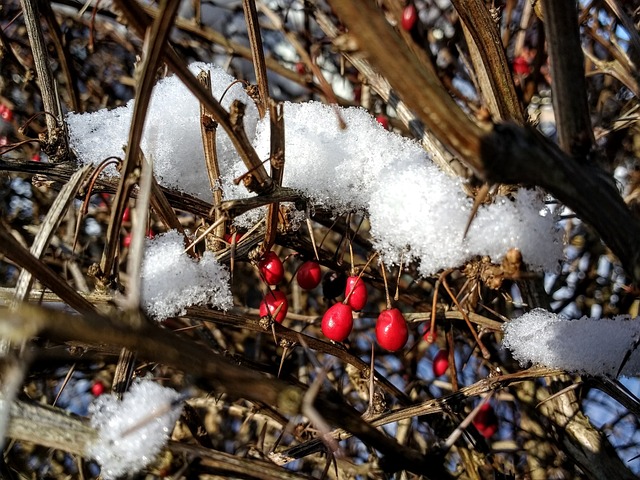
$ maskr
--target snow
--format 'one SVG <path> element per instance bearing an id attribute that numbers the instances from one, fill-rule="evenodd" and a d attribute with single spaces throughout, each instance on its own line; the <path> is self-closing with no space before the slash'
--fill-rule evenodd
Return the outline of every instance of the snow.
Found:
<path id="1" fill-rule="evenodd" d="M 234 304 L 230 288 L 230 275 L 227 269 L 219 263 L 212 252 L 206 251 L 199 261 L 184 253 L 183 236 L 174 230 L 148 240 L 142 266 L 142 306 L 149 315 L 159 321 L 171 317 L 185 314 L 187 306 L 210 304 L 217 308 L 226 310 Z"/>
<path id="2" fill-rule="evenodd" d="M 164 387 L 150 380 L 144 380 L 133 384 L 129 392 L 125 393 L 121 402 L 113 395 L 100 395 L 90 407 L 91 424 L 98 432 L 98 439 L 88 447 L 87 455 L 95 459 L 102 466 L 101 477 L 105 479 L 116 479 L 126 474 L 132 474 L 147 466 L 164 447 L 180 414 L 181 408 L 176 405 L 181 395 L 173 389 Z"/>
<path id="3" fill-rule="evenodd" d="M 628 316 L 620 315 L 610 319 L 597 319 L 584 317 L 574 320 L 568 320 L 542 309 L 535 309 L 508 323 L 504 327 L 505 334 L 503 344 L 522 365 L 532 363 L 577 373 L 611 377 L 615 376 L 627 352 L 640 336 L 640 317 L 633 319 Z M 621 373 L 625 376 L 640 375 L 640 350 L 634 350 Z"/>
<path id="4" fill-rule="evenodd" d="M 168 76 L 155 86 L 147 115 L 141 148 L 146 155 L 153 155 L 154 172 L 162 185 L 183 191 L 206 201 L 212 202 L 211 187 L 206 173 L 200 125 L 199 102 L 180 81 L 177 76 Z M 124 147 L 127 141 L 134 103 L 134 99 L 123 106 L 110 110 L 104 109 L 97 112 L 80 114 L 70 113 L 67 118 L 70 134 L 70 144 L 83 164 L 97 164 L 109 156 L 124 157 Z M 222 182 L 225 186 L 225 198 L 247 197 L 247 193 L 243 186 L 234 186 L 232 180 L 245 171 L 227 134 L 219 126 L 216 139 L 218 159 L 223 176 Z M 244 121 L 245 129 L 249 138 L 253 137 L 258 117 L 257 109 L 240 84 L 234 84 L 224 96 L 222 105 L 227 111 L 234 100 L 239 100 L 247 106 Z M 221 69 L 195 62 L 189 68 L 195 74 L 208 69 L 211 73 L 212 93 L 217 100 L 235 79 Z M 107 172 L 113 176 L 117 173 L 112 166 Z"/>
<path id="5" fill-rule="evenodd" d="M 340 114 L 348 125 L 344 131 L 339 128 L 335 108 L 316 102 L 284 104 L 285 126 L 285 152 L 284 185 L 298 189 L 318 204 L 331 208 L 338 214 L 354 209 L 368 212 L 374 244 L 388 263 L 398 262 L 402 251 L 419 263 L 420 274 L 429 275 L 445 268 L 460 266 L 474 257 L 488 255 L 497 263 L 510 248 L 520 248 L 524 260 L 533 271 L 556 271 L 562 256 L 561 232 L 555 228 L 555 217 L 545 208 L 540 193 L 522 189 L 511 199 L 504 198 L 480 208 L 466 239 L 462 236 L 473 205 L 460 180 L 448 177 L 431 162 L 427 153 L 418 143 L 383 129 L 368 112 L 359 108 L 339 108 Z M 211 195 L 204 163 L 200 133 L 198 102 L 175 77 L 167 77 L 155 87 L 142 147 L 146 155 L 153 155 L 156 172 L 162 184 L 210 201 Z M 120 109 L 68 117 L 72 144 L 82 162 L 97 162 L 108 156 L 121 154 L 127 135 L 132 107 L 131 103 Z M 218 156 L 222 173 L 221 184 L 225 199 L 244 197 L 249 193 L 231 182 L 246 170 L 222 129 L 218 129 Z M 223 104 L 227 109 L 232 99 L 238 98 L 249 106 L 245 126 L 260 158 L 268 158 L 270 145 L 268 119 L 258 121 L 255 107 L 238 84 L 225 97 Z M 210 69 L 216 98 L 234 79 L 216 67 L 194 64 L 190 70 Z M 239 221 L 246 228 L 259 217 L 260 211 Z"/>

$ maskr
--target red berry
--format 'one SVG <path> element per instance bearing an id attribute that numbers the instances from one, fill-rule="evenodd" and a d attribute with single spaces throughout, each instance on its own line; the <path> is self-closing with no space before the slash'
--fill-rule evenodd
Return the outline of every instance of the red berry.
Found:
<path id="1" fill-rule="evenodd" d="M 225 241 L 230 244 L 233 243 L 233 234 L 231 233 L 226 233 L 223 238 L 224 238 Z M 242 238 L 243 234 L 239 233 L 236 233 L 235 241 L 237 244 L 240 240 Z"/>
<path id="2" fill-rule="evenodd" d="M 278 290 L 270 290 L 265 296 L 259 307 L 260 316 L 265 317 L 271 315 L 276 323 L 282 323 L 282 322 L 286 316 L 288 309 L 288 302 L 285 294 Z"/>
<path id="3" fill-rule="evenodd" d="M 398 308 L 391 308 L 381 312 L 377 320 L 376 327 L 376 337 L 379 345 L 383 348 L 389 351 L 396 351 L 404 347 L 408 338 L 408 331 L 406 321 Z"/>
<path id="4" fill-rule="evenodd" d="M 367 289 L 362 279 L 357 276 L 351 276 L 347 278 L 345 290 L 345 297 L 347 304 L 353 308 L 353 310 L 358 311 L 365 307 L 367 300 Z"/>
<path id="5" fill-rule="evenodd" d="M 122 242 L 122 246 L 126 248 L 129 248 L 131 244 L 131 234 L 129 233 L 123 238 Z"/>
<path id="6" fill-rule="evenodd" d="M 311 290 L 317 287 L 320 283 L 322 276 L 321 268 L 318 262 L 314 261 L 307 261 L 302 264 L 297 273 L 297 280 L 300 287 L 306 290 Z"/>
<path id="7" fill-rule="evenodd" d="M 146 237 L 151 239 L 155 238 L 155 234 L 153 230 L 152 229 L 148 229 L 147 234 L 146 232 Z"/>
<path id="8" fill-rule="evenodd" d="M 295 65 L 295 69 L 298 74 L 303 75 L 306 73 L 306 67 L 304 63 L 305 62 L 297 62 Z"/>
<path id="9" fill-rule="evenodd" d="M 267 284 L 271 285 L 275 285 L 281 282 L 284 277 L 284 268 L 281 260 L 273 251 L 269 251 L 261 258 L 258 265 L 259 269 Z"/>
<path id="10" fill-rule="evenodd" d="M 2 105 L 0 109 L 0 116 L 4 121 L 9 122 L 13 120 L 13 111 L 8 108 L 7 106 L 3 105 Z"/>
<path id="11" fill-rule="evenodd" d="M 126 207 L 123 214 L 122 219 L 123 222 L 129 222 L 131 219 L 131 215 L 130 208 L 128 207 Z"/>
<path id="12" fill-rule="evenodd" d="M 515 74 L 522 75 L 526 75 L 530 73 L 531 68 L 528 62 L 524 56 L 520 56 L 513 60 L 513 70 Z"/>
<path id="13" fill-rule="evenodd" d="M 388 119 L 385 115 L 381 114 L 380 114 L 375 117 L 375 118 L 378 123 L 386 130 L 390 129 L 389 128 L 389 123 Z"/>
<path id="14" fill-rule="evenodd" d="M 338 342 L 342 342 L 347 338 L 351 331 L 353 326 L 353 312 L 351 306 L 341 303 L 336 303 L 326 311 L 322 319 L 321 327 L 324 335 L 331 340 Z"/>
<path id="15" fill-rule="evenodd" d="M 433 360 L 433 372 L 435 377 L 438 377 L 446 373 L 449 367 L 449 362 L 448 358 L 449 354 L 448 350 L 444 349 L 440 349 L 436 355 Z"/>
<path id="16" fill-rule="evenodd" d="M 489 403 L 485 403 L 478 411 L 472 423 L 483 437 L 489 438 L 495 434 L 498 428 L 497 417 L 493 408 Z"/>
<path id="17" fill-rule="evenodd" d="M 103 383 L 99 380 L 95 382 L 94 382 L 92 386 L 91 387 L 91 392 L 95 397 L 102 395 L 105 391 L 105 387 Z"/>
<path id="18" fill-rule="evenodd" d="M 433 334 L 429 326 L 426 330 L 423 335 L 423 339 L 428 343 L 430 344 L 434 343 L 437 337 L 437 326 L 434 326 Z"/>
<path id="19" fill-rule="evenodd" d="M 405 6 L 402 13 L 401 26 L 406 31 L 411 31 L 415 25 L 418 18 L 418 13 L 416 8 L 414 4 L 410 4 Z"/>
<path id="20" fill-rule="evenodd" d="M 31 160 L 36 162 L 40 162 L 41 161 L 41 157 L 39 153 L 34 153 L 32 156 Z"/>

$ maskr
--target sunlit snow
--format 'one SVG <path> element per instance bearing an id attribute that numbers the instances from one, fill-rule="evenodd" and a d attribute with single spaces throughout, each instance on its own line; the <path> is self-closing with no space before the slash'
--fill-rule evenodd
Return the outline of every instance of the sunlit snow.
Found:
<path id="1" fill-rule="evenodd" d="M 509 349 L 515 358 L 523 364 L 532 363 L 573 372 L 614 377 L 622 363 L 626 354 L 640 337 L 640 319 L 634 319 L 624 315 L 617 316 L 612 319 L 594 319 L 585 317 L 574 320 L 568 320 L 542 309 L 536 309 L 505 324 L 503 345 Z M 640 350 L 634 350 L 620 374 L 627 376 L 640 375 Z"/>
<path id="2" fill-rule="evenodd" d="M 375 246 L 387 261 L 397 261 L 403 251 L 419 263 L 420 272 L 426 276 L 444 268 L 460 266 L 476 255 L 488 255 L 497 263 L 510 248 L 519 248 L 530 269 L 555 271 L 562 256 L 561 234 L 537 192 L 520 190 L 513 200 L 503 199 L 481 207 L 465 241 L 463 234 L 473 204 L 463 190 L 462 181 L 445 176 L 432 162 L 419 144 L 382 128 L 368 112 L 359 108 L 339 108 L 340 114 L 348 125 L 344 131 L 339 128 L 335 108 L 316 102 L 284 104 L 285 126 L 285 152 L 284 185 L 298 189 L 315 202 L 341 213 L 353 208 L 368 212 Z M 200 135 L 198 103 L 176 77 L 168 77 L 156 86 L 145 130 L 144 153 L 153 156 L 156 173 L 163 184 L 211 201 L 210 188 L 204 162 Z M 132 103 L 116 111 L 68 116 L 72 145 L 83 162 L 96 162 L 110 155 L 120 155 L 126 141 L 132 107 Z M 231 181 L 246 170 L 222 129 L 218 129 L 218 157 L 222 173 L 221 183 L 226 199 L 247 196 Z M 270 145 L 268 120 L 258 121 L 254 106 L 238 84 L 225 97 L 225 108 L 235 97 L 249 105 L 245 126 L 261 159 L 268 159 Z M 218 68 L 206 66 L 211 69 L 215 97 L 219 95 L 234 79 Z M 203 63 L 191 66 L 194 73 L 205 67 Z"/>
<path id="3" fill-rule="evenodd" d="M 119 401 L 114 395 L 100 395 L 90 407 L 91 424 L 98 432 L 98 438 L 89 448 L 87 454 L 96 460 L 102 467 L 101 477 L 108 480 L 134 473 L 151 463 L 166 443 L 180 414 L 180 407 L 175 405 L 180 396 L 175 390 L 164 387 L 150 380 L 144 380 L 133 384 L 130 390 L 123 395 L 123 400 Z"/>
<path id="4" fill-rule="evenodd" d="M 148 314 L 157 320 L 162 320 L 169 317 L 183 315 L 188 306 L 209 304 L 221 309 L 228 309 L 234 303 L 229 285 L 230 275 L 227 269 L 219 263 L 212 252 L 206 251 L 199 261 L 184 253 L 185 248 L 182 235 L 175 231 L 170 231 L 147 241 L 142 268 L 142 306 Z"/>

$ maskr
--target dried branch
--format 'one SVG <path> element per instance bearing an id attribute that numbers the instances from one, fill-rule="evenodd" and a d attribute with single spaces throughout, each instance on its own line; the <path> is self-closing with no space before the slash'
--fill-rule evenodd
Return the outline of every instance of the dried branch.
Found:
<path id="1" fill-rule="evenodd" d="M 272 182 L 253 147 L 246 137 L 242 124 L 238 123 L 238 115 L 240 107 L 236 106 L 236 112 L 227 112 L 213 96 L 199 83 L 197 79 L 188 69 L 184 62 L 172 48 L 165 48 L 164 59 L 170 67 L 189 89 L 212 113 L 215 119 L 223 128 L 231 140 L 250 173 L 248 176 L 253 177 L 255 181 L 248 180 L 247 184 L 258 193 L 269 193 L 273 186 Z M 150 18 L 136 2 L 120 2 L 120 8 L 125 12 L 127 20 L 139 36 L 143 36 L 150 23 Z"/>
<path id="2" fill-rule="evenodd" d="M 112 282 L 112 272 L 119 243 L 119 238 L 122 219 L 131 190 L 138 181 L 141 155 L 140 145 L 147 112 L 156 75 L 156 71 L 175 16 L 180 3 L 178 0 L 162 0 L 161 5 L 162 15 L 155 21 L 146 39 L 144 55 L 139 81 L 136 88 L 136 96 L 129 133 L 127 152 L 122 166 L 120 183 L 113 204 L 110 221 L 108 226 L 106 242 L 100 266 L 102 279 L 105 284 Z"/>
<path id="3" fill-rule="evenodd" d="M 594 143 L 594 138 L 589 111 L 584 70 L 584 60 L 580 38 L 579 26 L 577 22 L 577 4 L 571 2 L 548 0 L 542 0 L 545 19 L 544 25 L 547 35 L 551 69 L 554 112 L 556 117 L 559 144 L 562 149 L 580 162 L 584 162 Z"/>
<path id="4" fill-rule="evenodd" d="M 72 288 L 49 267 L 39 259 L 35 257 L 13 237 L 7 228 L 4 222 L 0 222 L 0 252 L 20 267 L 26 269 L 36 278 L 55 293 L 67 304 L 72 308 L 81 313 L 97 315 L 94 305 L 88 301 Z"/>
<path id="5" fill-rule="evenodd" d="M 264 118 L 269 107 L 269 92 L 265 58 L 262 41 L 258 16 L 255 3 L 255 0 L 242 0 L 243 9 L 248 32 L 253 64 L 257 82 L 259 94 L 259 100 L 257 104 L 260 118 Z"/>
<path id="6" fill-rule="evenodd" d="M 519 101 L 517 97 L 508 62 L 496 24 L 492 19 L 484 1 L 478 0 L 453 0 L 452 2 L 462 22 L 474 69 L 478 78 L 482 95 L 488 105 L 489 110 L 495 119 L 513 121 L 522 125 L 524 121 Z"/>
<path id="7" fill-rule="evenodd" d="M 25 305 L 12 314 L 0 312 L 0 328 L 10 336 L 27 338 L 37 333 L 55 341 L 77 341 L 89 344 L 109 344 L 127 348 L 144 359 L 172 366 L 189 373 L 219 391 L 237 397 L 272 405 L 285 414 L 305 413 L 301 410 L 305 391 L 299 386 L 266 376 L 255 370 L 232 363 L 213 351 L 161 328 L 145 322 L 135 328 L 125 323 L 113 323 L 109 319 L 89 314 L 85 316 L 71 316 L 65 313 Z M 360 414 L 335 393 L 319 392 L 312 405 L 327 422 L 341 426 L 368 445 L 380 451 L 387 459 L 386 467 L 390 471 L 404 469 L 427 476 L 434 472 L 434 458 L 402 446 L 360 418 Z M 450 478 L 442 466 L 442 478 Z"/>
<path id="8" fill-rule="evenodd" d="M 618 257 L 633 278 L 640 281 L 640 245 L 634 240 L 640 237 L 640 224 L 630 213 L 608 175 L 593 165 L 582 165 L 562 152 L 547 140 L 531 131 L 511 124 L 498 124 L 488 130 L 473 123 L 443 89 L 431 73 L 417 65 L 393 29 L 372 2 L 339 2 L 334 0 L 330 2 L 341 20 L 347 25 L 370 60 L 390 82 L 410 108 L 414 110 L 439 140 L 457 154 L 480 178 L 497 183 L 535 185 L 542 187 L 576 212 L 578 216 L 595 228 L 605 242 Z M 601 192 L 604 201 L 593 204 L 593 191 Z"/>
<path id="9" fill-rule="evenodd" d="M 33 54 L 34 61 L 41 92 L 44 109 L 53 115 L 46 115 L 45 120 L 47 127 L 47 141 L 52 160 L 66 159 L 68 155 L 68 141 L 59 125 L 62 121 L 62 114 L 52 72 L 47 48 L 40 22 L 40 17 L 37 0 L 21 0 L 25 22 Z"/>

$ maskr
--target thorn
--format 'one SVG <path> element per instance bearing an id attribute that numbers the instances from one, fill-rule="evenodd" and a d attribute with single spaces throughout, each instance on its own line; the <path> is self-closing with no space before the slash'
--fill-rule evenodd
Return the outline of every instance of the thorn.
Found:
<path id="1" fill-rule="evenodd" d="M 480 189 L 475 197 L 473 206 L 463 234 L 463 240 L 465 239 L 472 223 L 472 222 L 476 215 L 479 207 L 489 194 L 490 186 L 488 183 L 485 183 Z"/>

